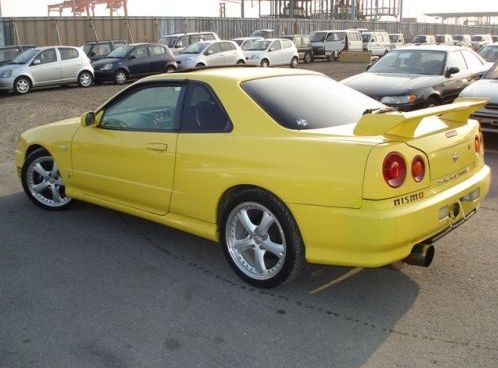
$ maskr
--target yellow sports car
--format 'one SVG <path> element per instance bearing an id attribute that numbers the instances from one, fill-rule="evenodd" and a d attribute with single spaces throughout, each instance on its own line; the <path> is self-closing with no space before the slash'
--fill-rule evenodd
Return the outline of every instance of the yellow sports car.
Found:
<path id="1" fill-rule="evenodd" d="M 428 265 L 434 253 L 431 243 L 463 222 L 474 213 L 489 189 L 490 169 L 484 164 L 482 136 L 477 122 L 468 117 L 483 106 L 485 101 L 461 100 L 453 104 L 406 113 L 393 112 L 380 103 L 321 74 L 302 70 L 233 67 L 209 69 L 150 77 L 133 84 L 96 110 L 75 118 L 32 129 L 21 135 L 16 151 L 16 162 L 25 192 L 34 203 L 48 210 L 66 209 L 77 199 L 115 209 L 179 229 L 221 243 L 227 259 L 237 274 L 249 283 L 262 287 L 270 287 L 295 277 L 306 262 L 331 265 L 378 267 L 402 260 L 412 264 Z"/>

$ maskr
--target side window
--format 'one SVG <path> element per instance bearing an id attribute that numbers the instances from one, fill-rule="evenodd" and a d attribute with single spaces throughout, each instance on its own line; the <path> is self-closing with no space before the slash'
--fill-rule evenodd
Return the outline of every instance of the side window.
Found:
<path id="1" fill-rule="evenodd" d="M 67 60 L 78 58 L 79 55 L 77 50 L 76 49 L 68 48 L 59 48 L 60 56 L 61 54 L 61 59 L 62 61 Z"/>
<path id="2" fill-rule="evenodd" d="M 303 36 L 302 40 L 303 44 L 304 45 L 309 46 L 310 42 L 310 38 L 307 36 Z"/>
<path id="3" fill-rule="evenodd" d="M 222 50 L 225 51 L 231 51 L 235 50 L 235 46 L 232 43 L 228 42 L 223 42 L 222 45 Z"/>
<path id="4" fill-rule="evenodd" d="M 211 33 L 207 33 L 202 35 L 204 40 L 208 41 L 209 40 L 214 40 L 216 39 L 214 35 L 214 34 Z"/>
<path id="5" fill-rule="evenodd" d="M 290 40 L 281 41 L 283 42 L 283 47 L 286 48 L 291 48 L 292 46 L 292 42 Z"/>
<path id="6" fill-rule="evenodd" d="M 276 40 L 278 41 L 274 41 L 271 46 L 271 49 L 273 49 L 273 51 L 276 51 L 281 49 L 282 48 L 280 42 L 280 41 Z"/>
<path id="7" fill-rule="evenodd" d="M 472 51 L 466 50 L 462 50 L 462 52 L 467 63 L 469 67 L 469 69 L 477 69 L 482 68 L 483 64 L 476 55 L 473 54 Z"/>
<path id="8" fill-rule="evenodd" d="M 223 51 L 221 44 L 222 43 L 215 43 L 211 45 L 207 48 L 206 55 L 211 55 L 219 53 Z"/>
<path id="9" fill-rule="evenodd" d="M 121 99 L 107 107 L 99 127 L 105 129 L 136 131 L 172 131 L 177 129 L 176 119 L 180 96 L 184 87 L 180 86 L 147 86 L 134 91 L 126 95 Z"/>
<path id="10" fill-rule="evenodd" d="M 136 59 L 139 59 L 148 57 L 148 53 L 147 48 L 146 46 L 139 46 L 135 48 L 130 55 L 131 56 L 135 56 Z"/>
<path id="11" fill-rule="evenodd" d="M 226 132 L 231 131 L 232 126 L 226 113 L 213 93 L 205 86 L 201 84 L 193 84 L 189 86 L 185 103 L 181 119 L 181 132 Z"/>
<path id="12" fill-rule="evenodd" d="M 150 46 L 149 48 L 149 52 L 151 56 L 157 56 L 165 54 L 166 52 L 165 48 L 164 48 L 160 46 Z"/>
<path id="13" fill-rule="evenodd" d="M 467 66 L 463 57 L 460 51 L 455 51 L 450 54 L 448 59 L 447 68 L 456 67 L 458 67 L 460 71 L 464 71 L 467 70 Z"/>
<path id="14" fill-rule="evenodd" d="M 55 62 L 57 61 L 57 58 L 55 49 L 49 49 L 40 53 L 35 59 L 36 60 L 40 60 L 40 64 L 45 64 Z"/>
<path id="15" fill-rule="evenodd" d="M 185 48 L 189 46 L 191 44 L 189 36 L 181 36 L 177 43 L 181 43 L 181 47 Z M 178 47 L 180 47 L 179 45 Z"/>
<path id="16" fill-rule="evenodd" d="M 117 48 L 126 44 L 124 41 L 118 41 L 114 42 L 114 48 Z"/>
<path id="17" fill-rule="evenodd" d="M 93 56 L 104 56 L 110 53 L 111 51 L 111 44 L 107 43 L 103 43 L 105 44 L 96 44 L 93 48 L 91 52 L 92 54 L 93 52 Z"/>
<path id="18" fill-rule="evenodd" d="M 326 41 L 334 41 L 336 40 L 335 33 L 329 33 L 327 36 Z"/>
<path id="19" fill-rule="evenodd" d="M 204 39 L 203 35 L 197 34 L 190 36 L 190 40 L 191 44 L 192 44 L 203 41 Z"/>

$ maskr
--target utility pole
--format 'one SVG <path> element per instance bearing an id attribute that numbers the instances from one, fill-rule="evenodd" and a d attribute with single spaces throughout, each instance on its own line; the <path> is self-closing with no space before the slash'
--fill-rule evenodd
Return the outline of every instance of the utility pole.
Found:
<path id="1" fill-rule="evenodd" d="M 1 4 L 1 0 L 0 1 L 0 17 L 2 17 L 2 11 Z"/>
<path id="2" fill-rule="evenodd" d="M 356 0 L 352 0 L 352 7 L 351 18 L 352 20 L 356 20 Z"/>
<path id="3" fill-rule="evenodd" d="M 241 18 L 244 18 L 245 16 L 245 0 L 241 0 Z"/>

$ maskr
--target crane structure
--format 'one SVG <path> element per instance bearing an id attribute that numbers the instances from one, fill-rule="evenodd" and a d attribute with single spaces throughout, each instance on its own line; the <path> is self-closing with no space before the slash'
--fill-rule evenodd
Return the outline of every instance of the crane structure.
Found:
<path id="1" fill-rule="evenodd" d="M 118 13 L 119 10 L 123 9 L 124 15 L 128 16 L 127 0 L 67 0 L 54 4 L 48 4 L 48 13 L 49 17 L 52 13 L 59 13 L 59 16 L 62 16 L 62 13 L 66 10 L 70 10 L 74 16 L 95 16 L 95 11 L 96 7 L 104 4 L 109 11 L 109 15 L 112 16 Z"/>

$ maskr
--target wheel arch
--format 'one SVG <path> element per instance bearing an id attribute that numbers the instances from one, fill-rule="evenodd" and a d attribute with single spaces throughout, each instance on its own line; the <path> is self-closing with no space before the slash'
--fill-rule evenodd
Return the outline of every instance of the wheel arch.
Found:
<path id="1" fill-rule="evenodd" d="M 34 87 L 34 82 L 32 77 L 28 74 L 23 74 L 16 76 L 16 78 L 14 79 L 14 83 L 13 87 L 15 90 L 15 84 L 18 79 L 23 77 L 27 79 L 28 79 L 31 84 L 31 87 Z"/>
<path id="2" fill-rule="evenodd" d="M 39 144 L 35 143 L 28 146 L 25 152 L 24 158 L 24 162 L 28 156 L 33 152 L 36 150 L 41 149 L 49 154 L 51 154 L 49 150 L 45 147 Z"/>

